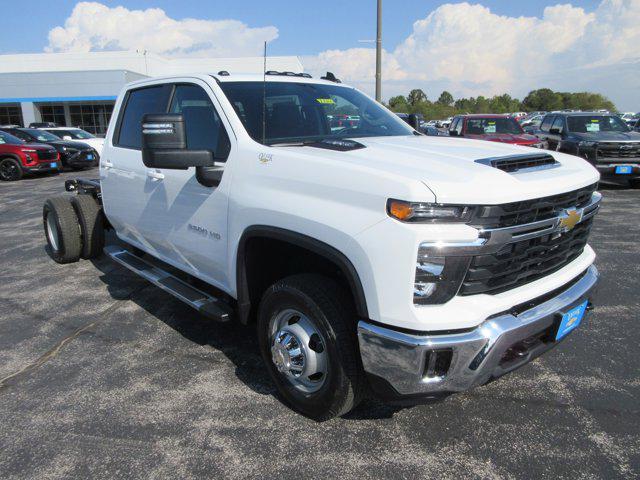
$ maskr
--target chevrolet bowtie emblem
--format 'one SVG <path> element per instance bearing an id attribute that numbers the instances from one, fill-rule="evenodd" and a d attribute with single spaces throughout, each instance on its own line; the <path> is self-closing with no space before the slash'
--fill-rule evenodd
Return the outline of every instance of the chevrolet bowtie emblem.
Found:
<path id="1" fill-rule="evenodd" d="M 566 209 L 561 212 L 559 216 L 559 222 L 558 227 L 564 232 L 570 231 L 580 222 L 582 218 L 583 210 L 581 209 Z"/>

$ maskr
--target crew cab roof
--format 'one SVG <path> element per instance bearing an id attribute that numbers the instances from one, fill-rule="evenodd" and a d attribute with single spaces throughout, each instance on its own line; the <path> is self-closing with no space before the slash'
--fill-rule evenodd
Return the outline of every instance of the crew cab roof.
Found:
<path id="1" fill-rule="evenodd" d="M 284 83 L 300 83 L 344 86 L 348 88 L 354 88 L 349 85 L 335 82 L 318 78 L 298 76 L 294 75 L 266 75 L 266 79 L 262 73 L 256 74 L 227 74 L 195 72 L 190 74 L 180 74 L 168 76 L 153 77 L 139 80 L 129 83 L 127 87 L 150 84 L 160 81 L 171 81 L 180 78 L 188 78 L 193 77 L 202 79 L 209 78 L 214 78 L 218 83 L 235 82 L 263 82 L 265 79 L 269 83 L 279 82 Z"/>

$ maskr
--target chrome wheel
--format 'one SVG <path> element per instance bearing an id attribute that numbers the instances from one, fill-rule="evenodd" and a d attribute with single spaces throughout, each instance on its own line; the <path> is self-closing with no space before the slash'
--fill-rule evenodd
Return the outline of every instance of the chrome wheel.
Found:
<path id="1" fill-rule="evenodd" d="M 277 370 L 297 389 L 305 393 L 312 393 L 318 391 L 325 383 L 328 371 L 328 361 L 325 341 L 316 325 L 308 317 L 296 310 L 289 309 L 280 312 L 271 319 L 269 328 L 271 341 L 271 359 Z"/>
<path id="2" fill-rule="evenodd" d="M 59 251 L 59 233 L 55 219 L 52 213 L 48 212 L 46 216 L 46 227 L 47 237 L 49 242 L 51 246 L 54 251 Z"/>

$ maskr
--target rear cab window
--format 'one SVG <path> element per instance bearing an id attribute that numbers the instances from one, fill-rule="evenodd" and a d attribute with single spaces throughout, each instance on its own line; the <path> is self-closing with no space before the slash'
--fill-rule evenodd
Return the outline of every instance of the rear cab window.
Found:
<path id="1" fill-rule="evenodd" d="M 162 113 L 166 113 L 167 108 L 172 88 L 172 84 L 164 84 L 130 90 L 127 94 L 123 103 L 117 130 L 117 138 L 113 145 L 126 148 L 140 150 L 141 148 L 142 136 L 141 131 L 142 119 L 145 114 Z"/>

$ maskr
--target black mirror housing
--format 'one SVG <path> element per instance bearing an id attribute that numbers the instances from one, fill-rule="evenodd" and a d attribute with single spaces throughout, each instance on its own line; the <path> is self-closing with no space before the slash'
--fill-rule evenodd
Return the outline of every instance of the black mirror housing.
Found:
<path id="1" fill-rule="evenodd" d="M 555 135 L 559 135 L 561 134 L 561 130 L 557 128 L 551 128 L 549 131 L 549 133 Z"/>
<path id="2" fill-rule="evenodd" d="M 420 124 L 420 120 L 418 115 L 414 114 L 409 114 L 408 118 L 407 119 L 407 123 L 413 128 L 418 131 L 419 131 Z"/>
<path id="3" fill-rule="evenodd" d="M 181 169 L 187 169 L 191 167 L 214 167 L 214 152 L 207 150 L 188 150 L 184 117 L 180 114 L 145 114 L 142 121 L 142 157 L 144 165 L 150 168 Z"/>

